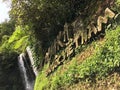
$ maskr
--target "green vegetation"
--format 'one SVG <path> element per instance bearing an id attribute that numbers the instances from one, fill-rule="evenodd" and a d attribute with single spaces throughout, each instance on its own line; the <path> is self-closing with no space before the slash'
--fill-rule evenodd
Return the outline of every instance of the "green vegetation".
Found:
<path id="1" fill-rule="evenodd" d="M 16 20 L 16 23 L 24 26 L 25 25 L 32 26 L 32 31 L 34 32 L 36 40 L 37 39 L 40 43 L 41 41 L 41 46 L 44 52 L 42 53 L 45 53 L 46 47 L 47 49 L 52 42 L 54 38 L 55 38 L 59 31 L 63 30 L 63 29 L 65 22 L 71 23 L 75 18 L 82 14 L 82 20 L 86 20 L 85 21 L 87 24 L 89 21 L 88 19 L 90 18 L 95 11 L 96 10 L 99 3 L 103 1 L 104 0 L 81 0 L 77 1 L 71 0 L 63 0 L 65 1 L 57 0 L 33 0 L 35 1 L 29 0 L 21 0 L 23 1 L 17 0 L 12 0 L 12 4 L 11 6 L 12 8 L 10 12 L 10 16 L 12 16 L 12 18 Z M 90 11 L 89 13 L 88 5 L 90 9 L 91 8 L 94 8 L 91 13 Z M 86 18 L 87 16 L 88 18 Z"/>
<path id="2" fill-rule="evenodd" d="M 95 81 L 105 77 L 112 73 L 116 71 L 117 70 L 115 69 L 120 67 L 120 53 L 119 55 L 120 49 L 120 27 L 117 27 L 116 30 L 110 30 L 106 32 L 105 41 L 101 42 L 103 43 L 101 45 L 99 41 L 95 42 L 92 43 L 92 47 L 93 45 L 95 50 L 94 54 L 87 58 L 81 63 L 76 63 L 78 62 L 75 57 L 71 62 L 67 67 L 68 67 L 66 71 L 62 73 L 60 72 L 62 68 L 60 68 L 54 73 L 50 76 L 49 77 L 45 77 L 45 69 L 42 71 L 40 73 L 36 80 L 35 86 L 34 90 L 56 90 L 61 89 L 82 81 L 92 82 L 94 83 Z"/>
<path id="3" fill-rule="evenodd" d="M 13 49 L 14 46 L 13 43 L 14 42 L 15 45 L 15 39 L 16 36 L 17 39 L 18 34 L 15 35 L 14 33 L 12 36 L 13 31 L 15 33 L 17 33 L 17 29 L 16 31 L 15 29 L 15 25 L 13 20 L 12 22 L 11 20 L 7 22 L 5 22 L 0 24 L 0 90 L 22 90 L 24 89 L 21 78 L 20 73 L 18 69 L 18 61 L 17 63 L 18 55 L 18 51 L 20 51 L 20 49 Z M 19 40 L 21 39 L 21 35 L 18 39 Z M 11 39 L 14 35 L 15 36 L 14 38 L 12 39 Z M 22 42 L 19 44 L 23 44 Z M 20 31 L 19 34 L 21 33 Z M 11 42 L 8 41 L 10 40 Z M 17 43 L 17 40 L 16 41 Z"/>
<path id="4" fill-rule="evenodd" d="M 53 73 L 50 76 L 46 77 L 46 71 L 49 66 L 49 65 L 45 63 L 44 59 L 45 53 L 46 53 L 48 48 L 56 37 L 56 35 L 60 32 L 58 31 L 62 31 L 66 22 L 69 23 L 73 22 L 76 18 L 77 17 L 81 16 L 81 20 L 82 20 L 85 28 L 97 15 L 93 15 L 95 14 L 97 9 L 98 9 L 99 4 L 103 3 L 104 0 L 63 0 L 13 0 L 11 1 L 10 20 L 0 24 L 0 75 L 2 75 L 0 78 L 0 84 L 3 82 L 2 78 L 3 76 L 5 81 L 7 81 L 7 79 L 11 83 L 6 83 L 2 89 L 0 88 L 2 90 L 14 90 L 23 90 L 23 89 L 13 85 L 13 87 L 8 86 L 5 85 L 9 84 L 13 84 L 11 81 L 19 85 L 21 81 L 17 83 L 17 79 L 18 81 L 20 80 L 16 78 L 18 77 L 13 78 L 15 73 L 11 73 L 13 69 L 14 70 L 16 71 L 18 70 L 17 61 L 18 54 L 19 54 L 25 51 L 27 46 L 30 46 L 32 51 L 35 64 L 36 67 L 40 68 L 41 71 L 37 77 L 35 84 L 35 90 L 52 90 L 65 89 L 65 88 L 73 85 L 80 82 L 91 82 L 93 83 L 102 78 L 103 78 L 116 71 L 117 70 L 115 69 L 120 67 L 120 53 L 119 55 L 120 49 L 120 29 L 119 25 L 115 30 L 110 30 L 106 32 L 105 41 L 103 41 L 101 45 L 99 42 L 100 41 L 94 42 L 90 45 L 94 47 L 94 54 L 89 57 L 85 58 L 87 59 L 80 63 L 78 62 L 81 60 L 77 60 L 77 55 L 78 55 L 82 52 L 84 52 L 89 45 L 80 46 L 75 50 L 76 56 L 71 60 L 64 62 L 64 65 L 61 66 Z M 116 0 L 116 3 L 113 9 L 116 12 L 120 12 L 120 1 Z M 10 76 L 5 79 L 4 75 L 8 75 L 11 72 Z M 120 24 L 119 19 L 117 19 L 117 23 Z M 106 2 L 108 1 L 110 0 L 106 0 Z M 18 74 L 17 76 L 19 76 L 19 72 Z M 6 1 L 8 0 L 3 0 Z M 99 10 L 98 13 L 99 15 Z"/>
<path id="5" fill-rule="evenodd" d="M 5 37 L 5 35 L 3 36 L 2 43 L 0 49 L 0 51 L 4 51 L 2 50 L 6 49 L 14 51 L 16 50 L 17 51 L 21 51 L 22 53 L 22 50 L 26 50 L 25 49 L 29 42 L 28 43 L 29 34 L 25 34 L 27 33 L 27 30 L 23 30 L 23 27 L 22 29 L 19 25 L 18 28 L 17 26 L 14 32 L 10 37 L 11 38 L 7 37 L 9 38 Z M 25 27 L 24 29 L 26 29 Z"/>

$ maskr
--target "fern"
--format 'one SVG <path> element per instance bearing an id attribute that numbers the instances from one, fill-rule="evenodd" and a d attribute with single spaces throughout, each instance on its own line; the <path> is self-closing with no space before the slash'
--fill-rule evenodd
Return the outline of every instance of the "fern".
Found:
<path id="1" fill-rule="evenodd" d="M 23 28 L 19 26 L 15 28 L 17 29 L 15 31 L 10 38 L 8 42 L 9 43 L 11 43 L 15 41 L 20 39 L 21 37 L 25 36 L 25 31 L 21 29 Z"/>
<path id="2" fill-rule="evenodd" d="M 29 36 L 25 36 L 23 37 L 17 41 L 16 42 L 14 46 L 14 49 L 18 49 L 22 47 L 24 48 L 24 46 L 25 48 L 28 42 L 26 44 L 26 40 L 27 41 Z"/>
<path id="3" fill-rule="evenodd" d="M 6 40 L 2 39 L 4 40 L 0 48 L 1 52 L 3 50 L 12 50 L 17 52 L 21 52 L 25 50 L 26 47 L 30 41 L 28 39 L 30 35 L 29 32 L 31 31 L 28 31 L 29 27 L 27 26 L 24 27 L 18 26 L 17 25 L 16 29 L 10 37 L 11 38 L 6 39 L 8 40 L 4 39 Z"/>

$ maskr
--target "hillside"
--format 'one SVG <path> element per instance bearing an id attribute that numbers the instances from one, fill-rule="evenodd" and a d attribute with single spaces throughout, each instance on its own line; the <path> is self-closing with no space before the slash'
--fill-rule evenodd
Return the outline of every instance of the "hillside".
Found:
<path id="1" fill-rule="evenodd" d="M 11 8 L 9 12 L 10 20 L 0 23 L 0 90 L 62 90 L 114 90 L 112 89 L 119 90 L 120 88 L 120 82 L 119 84 L 120 76 L 120 15 L 120 0 L 11 0 Z M 3 0 L 4 2 L 8 2 L 10 0 Z"/>
<path id="2" fill-rule="evenodd" d="M 37 90 L 85 90 L 93 89 L 96 90 L 110 90 L 115 89 L 119 90 L 119 81 L 116 80 L 119 79 L 120 53 L 119 55 L 120 47 L 119 48 L 120 44 L 119 40 L 120 38 L 119 16 L 120 15 L 115 12 L 117 9 L 115 9 L 113 2 L 109 0 L 108 1 L 106 0 L 106 2 L 96 2 L 96 6 L 95 4 L 96 9 L 92 9 L 95 7 L 92 3 L 88 6 L 92 8 L 90 8 L 85 9 L 90 13 L 90 17 L 84 17 L 84 20 L 81 15 L 76 18 L 72 23 L 65 23 L 63 31 L 60 31 L 56 37 L 53 42 L 49 47 L 46 53 L 45 58 L 45 62 L 46 60 L 44 67 L 37 77 L 36 80 L 34 89 Z M 90 10 L 94 11 L 92 12 L 88 11 Z M 118 2 L 120 1 L 116 1 L 114 2 Z M 114 7 L 114 9 L 112 8 L 110 7 Z"/>
<path id="3" fill-rule="evenodd" d="M 47 65 L 45 66 L 43 71 L 40 72 L 36 80 L 35 87 L 34 89 L 37 90 L 65 90 L 92 90 L 114 90 L 112 89 L 118 90 L 120 89 L 120 85 L 119 81 L 120 77 L 119 72 L 120 74 L 120 66 L 119 68 L 120 62 L 120 53 L 119 55 L 120 49 L 120 28 L 119 26 L 114 30 L 107 30 L 106 32 L 106 36 L 101 40 L 94 41 L 94 42 L 84 47 L 87 47 L 79 54 L 75 56 L 72 60 L 64 62 L 64 64 L 59 67 L 53 74 L 48 77 L 45 77 L 45 74 Z M 84 57 L 85 58 L 80 58 L 80 57 Z"/>

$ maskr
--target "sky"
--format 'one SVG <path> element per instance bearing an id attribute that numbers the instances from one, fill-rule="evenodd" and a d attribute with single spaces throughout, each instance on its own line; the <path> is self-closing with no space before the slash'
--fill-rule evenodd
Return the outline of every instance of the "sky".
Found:
<path id="1" fill-rule="evenodd" d="M 9 4 L 10 3 L 4 2 L 3 4 L 2 0 L 0 0 L 0 23 L 5 21 L 6 19 L 9 20 L 9 14 L 8 13 L 10 9 Z"/>

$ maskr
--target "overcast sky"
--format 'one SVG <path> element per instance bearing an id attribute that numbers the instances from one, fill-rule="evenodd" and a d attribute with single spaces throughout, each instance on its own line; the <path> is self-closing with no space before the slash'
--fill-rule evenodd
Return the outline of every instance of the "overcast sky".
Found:
<path id="1" fill-rule="evenodd" d="M 6 3 L 4 2 L 3 4 L 2 0 L 0 0 L 0 23 L 6 20 L 7 19 L 9 19 L 9 17 L 8 13 L 10 9 L 9 5 L 8 4 L 10 3 Z"/>

